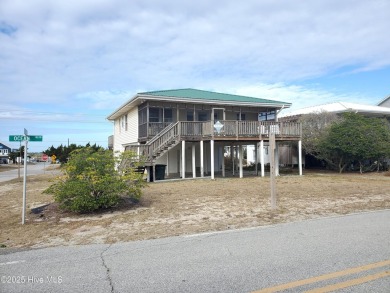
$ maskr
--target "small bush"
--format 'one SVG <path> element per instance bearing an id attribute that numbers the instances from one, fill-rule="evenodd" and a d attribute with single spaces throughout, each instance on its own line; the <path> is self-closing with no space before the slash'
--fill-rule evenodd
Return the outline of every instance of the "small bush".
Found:
<path id="1" fill-rule="evenodd" d="M 112 207 L 119 203 L 121 196 L 126 196 L 138 200 L 142 193 L 141 189 L 145 184 L 141 174 L 134 172 L 134 167 L 141 163 L 135 163 L 134 153 L 127 152 L 115 157 L 111 151 L 103 150 L 96 151 L 89 148 L 82 148 L 71 153 L 69 161 L 64 166 L 64 176 L 43 192 L 54 194 L 55 201 L 59 203 L 60 208 L 70 211 L 82 213 Z M 120 166 L 119 170 L 115 166 Z"/>

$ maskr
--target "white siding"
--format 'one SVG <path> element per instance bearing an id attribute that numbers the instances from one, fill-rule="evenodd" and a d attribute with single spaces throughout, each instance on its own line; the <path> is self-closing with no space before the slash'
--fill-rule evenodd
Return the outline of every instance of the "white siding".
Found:
<path id="1" fill-rule="evenodd" d="M 138 141 L 138 108 L 134 108 L 129 112 L 127 114 L 127 130 L 126 125 L 122 122 L 123 116 L 115 120 L 114 127 L 114 151 L 120 151 L 120 152 L 124 151 L 124 144 L 137 143 Z"/>
<path id="2" fill-rule="evenodd" d="M 386 107 L 390 107 L 390 97 L 388 98 L 379 105 L 379 106 Z"/>

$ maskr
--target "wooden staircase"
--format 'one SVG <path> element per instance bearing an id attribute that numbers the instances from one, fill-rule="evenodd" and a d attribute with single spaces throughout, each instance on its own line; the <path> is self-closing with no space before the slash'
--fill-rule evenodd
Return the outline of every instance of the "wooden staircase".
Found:
<path id="1" fill-rule="evenodd" d="M 146 166 L 150 166 L 155 164 L 157 159 L 164 155 L 166 153 L 178 144 L 180 143 L 179 126 L 181 122 L 177 122 L 169 125 L 145 144 L 142 145 L 130 146 L 129 147 L 130 150 L 134 150 L 136 152 L 140 149 L 140 155 L 144 156 Z"/>

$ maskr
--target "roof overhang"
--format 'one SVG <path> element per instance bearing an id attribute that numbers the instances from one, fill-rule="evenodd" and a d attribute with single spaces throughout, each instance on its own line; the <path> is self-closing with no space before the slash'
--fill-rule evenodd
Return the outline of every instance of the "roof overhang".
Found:
<path id="1" fill-rule="evenodd" d="M 266 108 L 285 109 L 290 107 L 292 103 L 284 103 L 282 104 L 279 102 L 272 103 L 272 102 L 261 103 L 261 102 L 258 103 L 229 100 L 225 100 L 203 99 L 185 98 L 165 96 L 157 96 L 153 95 L 137 94 L 127 102 L 121 106 L 114 112 L 107 117 L 108 120 L 114 120 L 128 112 L 135 107 L 141 104 L 146 101 L 159 101 L 175 103 L 205 104 L 210 105 L 233 106 L 252 107 L 257 108 L 262 107 Z"/>

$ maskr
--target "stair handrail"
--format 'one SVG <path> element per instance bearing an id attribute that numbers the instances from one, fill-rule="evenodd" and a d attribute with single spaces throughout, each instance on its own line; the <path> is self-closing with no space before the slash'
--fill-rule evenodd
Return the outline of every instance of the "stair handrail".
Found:
<path id="1" fill-rule="evenodd" d="M 175 122 L 177 123 L 172 123 L 168 125 L 168 126 L 164 128 L 152 138 L 152 139 L 145 143 L 145 145 L 150 145 L 155 141 L 162 135 L 166 132 L 168 131 L 177 124 L 180 122 Z"/>
<path id="2" fill-rule="evenodd" d="M 144 145 L 149 147 L 148 148 L 148 158 L 153 161 L 153 155 L 154 155 L 166 145 L 178 137 L 179 133 L 178 132 L 178 126 L 180 122 L 179 120 L 178 122 L 174 123 L 172 123 L 161 131 L 149 141 Z"/>

